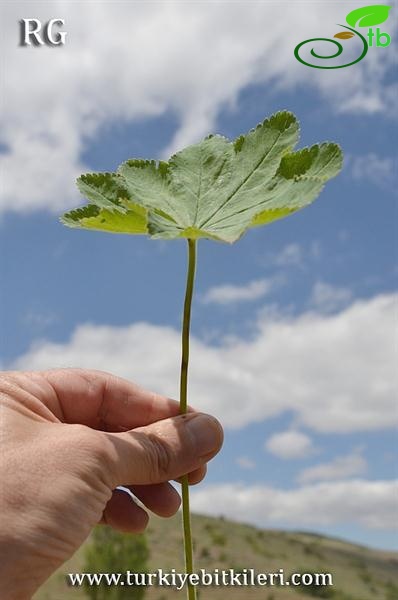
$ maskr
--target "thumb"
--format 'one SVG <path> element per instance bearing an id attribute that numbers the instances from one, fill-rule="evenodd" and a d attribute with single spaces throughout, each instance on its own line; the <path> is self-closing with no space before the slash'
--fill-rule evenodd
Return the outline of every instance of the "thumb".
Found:
<path id="1" fill-rule="evenodd" d="M 221 425 L 215 418 L 206 414 L 194 413 L 165 419 L 127 432 L 106 434 L 112 445 L 111 476 L 114 488 L 118 485 L 149 484 L 164 482 L 172 479 L 176 479 L 200 467 L 212 458 L 220 450 L 223 440 L 223 434 Z"/>

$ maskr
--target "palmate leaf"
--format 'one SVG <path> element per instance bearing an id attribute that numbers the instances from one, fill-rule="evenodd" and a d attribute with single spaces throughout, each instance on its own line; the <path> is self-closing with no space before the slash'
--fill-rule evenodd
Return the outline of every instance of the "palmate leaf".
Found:
<path id="1" fill-rule="evenodd" d="M 78 178 L 77 185 L 82 194 L 87 197 L 91 204 L 75 209 L 64 214 L 61 218 L 61 222 L 70 227 L 101 230 L 116 233 L 142 234 L 147 232 L 147 211 L 143 206 L 130 202 L 128 193 L 123 186 L 123 180 L 114 173 L 93 173 L 84 175 Z"/>
<path id="2" fill-rule="evenodd" d="M 79 178 L 78 187 L 89 202 L 88 206 L 76 209 L 64 214 L 60 221 L 69 226 L 131 234 L 146 233 L 155 238 L 208 238 L 226 242 L 235 242 L 250 227 L 263 225 L 291 214 L 311 203 L 320 193 L 326 181 L 337 174 L 341 168 L 342 156 L 339 146 L 330 142 L 293 152 L 299 136 L 299 127 L 295 116 L 288 112 L 278 112 L 246 134 L 231 142 L 221 136 L 211 136 L 178 152 L 168 162 L 131 159 L 122 164 L 116 173 L 87 174 Z"/>

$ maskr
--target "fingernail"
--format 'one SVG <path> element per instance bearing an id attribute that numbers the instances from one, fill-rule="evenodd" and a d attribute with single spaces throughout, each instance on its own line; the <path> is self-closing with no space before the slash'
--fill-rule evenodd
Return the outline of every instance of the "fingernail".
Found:
<path id="1" fill-rule="evenodd" d="M 197 414 L 186 420 L 186 426 L 194 441 L 197 453 L 201 456 L 204 456 L 219 449 L 222 443 L 223 435 L 221 426 L 217 420 L 210 416 L 205 414 Z"/>

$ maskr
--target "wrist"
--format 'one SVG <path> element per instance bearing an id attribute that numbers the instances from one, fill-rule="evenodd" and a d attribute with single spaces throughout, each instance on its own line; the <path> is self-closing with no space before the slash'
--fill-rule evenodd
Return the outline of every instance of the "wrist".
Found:
<path id="1" fill-rule="evenodd" d="M 0 577 L 2 593 L 1 596 L 4 600 L 30 600 L 45 579 L 41 574 L 40 566 L 35 559 L 33 553 L 30 553 L 27 546 L 21 542 L 15 534 L 5 532 L 3 528 L 0 534 Z"/>

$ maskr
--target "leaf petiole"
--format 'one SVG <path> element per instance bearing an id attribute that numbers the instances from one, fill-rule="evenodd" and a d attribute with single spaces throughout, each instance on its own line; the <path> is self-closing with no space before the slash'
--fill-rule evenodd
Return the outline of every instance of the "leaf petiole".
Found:
<path id="1" fill-rule="evenodd" d="M 187 387 L 188 375 L 189 353 L 189 343 L 191 311 L 196 265 L 196 240 L 188 239 L 188 264 L 182 328 L 182 351 L 180 381 L 180 414 L 186 414 L 187 410 Z M 193 573 L 193 551 L 190 514 L 188 475 L 182 477 L 182 512 L 185 560 L 185 569 L 187 574 Z M 188 600 L 196 600 L 196 589 L 188 582 L 187 593 Z"/>

